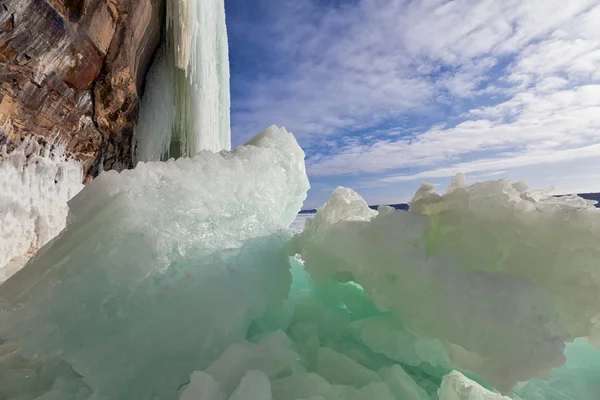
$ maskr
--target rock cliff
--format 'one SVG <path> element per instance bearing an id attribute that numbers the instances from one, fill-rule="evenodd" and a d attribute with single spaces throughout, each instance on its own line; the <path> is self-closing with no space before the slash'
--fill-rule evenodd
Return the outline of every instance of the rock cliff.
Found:
<path id="1" fill-rule="evenodd" d="M 26 138 L 32 136 L 42 145 L 59 143 L 65 146 L 68 155 L 82 162 L 85 173 L 93 175 L 100 170 L 126 167 L 131 164 L 131 140 L 144 78 L 152 56 L 159 42 L 163 10 L 163 0 L 0 0 L 0 124 L 12 128 L 0 130 L 0 146 L 5 145 L 8 153 Z"/>

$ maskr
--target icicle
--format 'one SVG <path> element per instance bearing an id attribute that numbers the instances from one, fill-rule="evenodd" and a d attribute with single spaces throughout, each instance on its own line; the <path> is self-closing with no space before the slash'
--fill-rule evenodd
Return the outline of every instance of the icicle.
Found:
<path id="1" fill-rule="evenodd" d="M 169 0 L 167 4 L 167 36 L 166 51 L 157 57 L 150 73 L 140 112 L 140 122 L 136 130 L 136 149 L 134 159 L 141 161 L 158 160 L 181 156 L 192 156 L 203 150 L 219 151 L 231 149 L 230 130 L 230 101 L 228 47 L 223 0 Z"/>

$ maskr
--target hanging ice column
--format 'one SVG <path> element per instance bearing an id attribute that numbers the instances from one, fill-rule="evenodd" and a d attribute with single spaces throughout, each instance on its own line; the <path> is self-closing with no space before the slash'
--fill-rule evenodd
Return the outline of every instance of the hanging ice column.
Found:
<path id="1" fill-rule="evenodd" d="M 213 151 L 230 150 L 230 99 L 228 45 L 225 21 L 224 0 L 167 0 L 167 27 L 165 47 L 160 50 L 149 73 L 140 111 L 139 124 L 137 128 L 134 159 L 140 161 L 166 160 L 171 157 L 192 156 L 205 149 Z"/>

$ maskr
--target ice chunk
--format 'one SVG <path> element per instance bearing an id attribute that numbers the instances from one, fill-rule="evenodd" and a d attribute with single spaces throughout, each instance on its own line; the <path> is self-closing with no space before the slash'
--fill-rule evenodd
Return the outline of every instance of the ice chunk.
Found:
<path id="1" fill-rule="evenodd" d="M 89 399 L 91 393 L 90 389 L 72 369 L 58 358 L 38 358 L 31 360 L 23 357 L 17 344 L 9 341 L 0 342 L 0 399 L 9 399 L 34 398 L 42 400 L 61 400 L 67 398 L 77 400 Z M 42 397 L 37 397 L 42 393 Z"/>
<path id="2" fill-rule="evenodd" d="M 404 354 L 393 348 L 393 339 L 376 336 L 376 330 L 368 335 L 358 334 L 373 350 L 412 364 L 421 359 L 443 366 L 446 356 L 453 367 L 472 371 L 500 390 L 508 391 L 517 383 L 535 376 L 548 377 L 551 369 L 564 363 L 564 341 L 591 334 L 591 322 L 600 310 L 600 248 L 597 244 L 600 233 L 600 213 L 588 203 L 569 198 L 555 199 L 503 180 L 466 186 L 459 176 L 444 196 L 436 195 L 433 188 L 424 184 L 411 203 L 411 210 L 390 212 L 369 219 L 366 204 L 362 204 L 361 218 L 337 218 L 348 214 L 343 208 L 355 209 L 342 199 L 357 196 L 338 189 L 302 233 L 293 239 L 293 253 L 299 253 L 311 275 L 320 282 L 333 278 L 344 281 L 353 280 L 361 285 L 381 311 L 390 311 L 408 332 L 421 340 L 439 340 L 442 345 L 432 352 L 429 346 L 406 350 Z M 446 354 L 435 354 L 443 348 Z"/>
<path id="3" fill-rule="evenodd" d="M 182 400 L 225 400 L 226 398 L 220 390 L 219 384 L 209 375 L 203 372 L 196 371 L 190 375 L 190 382 L 179 399 Z"/>
<path id="4" fill-rule="evenodd" d="M 577 339 L 573 342 L 567 344 L 565 351 L 567 361 L 564 365 L 552 371 L 552 377 L 548 380 L 534 379 L 520 384 L 512 391 L 511 397 L 528 400 L 586 400 L 596 398 L 600 392 L 600 379 L 598 379 L 600 372 L 600 349 L 591 346 L 586 339 Z"/>
<path id="5" fill-rule="evenodd" d="M 477 383 L 464 376 L 464 375 L 457 371 L 453 371 L 444 377 L 439 392 L 439 400 L 512 400 L 508 397 L 506 397 L 486 389 Z"/>
<path id="6" fill-rule="evenodd" d="M 397 400 L 391 392 L 389 388 L 383 383 L 373 383 L 358 389 L 350 390 L 347 396 L 347 400 L 371 400 L 375 399 L 380 400 Z"/>
<path id="7" fill-rule="evenodd" d="M 292 371 L 297 370 L 297 366 L 300 357 L 294 352 L 292 343 L 282 331 L 276 331 L 265 336 L 257 343 L 234 343 L 216 360 L 205 371 L 215 378 L 220 384 L 226 394 L 231 394 L 247 371 L 258 370 L 264 373 L 269 379 L 274 379 L 283 375 L 291 375 Z"/>
<path id="8" fill-rule="evenodd" d="M 405 330 L 401 323 L 390 314 L 385 314 L 357 321 L 349 326 L 349 330 L 358 339 L 367 345 L 373 351 L 384 355 L 393 360 L 414 366 L 418 366 L 424 362 L 429 362 L 432 366 L 450 369 L 450 363 L 447 357 L 442 343 L 436 339 L 422 339 Z"/>
<path id="9" fill-rule="evenodd" d="M 57 143 L 40 146 L 34 138 L 28 136 L 11 153 L 7 153 L 6 146 L 0 148 L 0 283 L 7 279 L 23 265 L 23 255 L 26 258 L 53 238 L 64 228 L 68 212 L 67 201 L 82 189 L 82 168 L 80 163 L 67 157 L 61 144 Z M 13 263 L 6 268 L 7 264 L 14 259 Z"/>
<path id="10" fill-rule="evenodd" d="M 229 399 L 230 400 L 272 400 L 271 387 L 270 383 L 265 374 L 260 371 L 251 370 L 243 377 L 239 385 Z"/>
<path id="11" fill-rule="evenodd" d="M 317 372 L 320 376 L 324 377 L 327 381 L 333 384 L 339 384 L 353 386 L 359 388 L 381 380 L 375 372 L 364 367 L 348 357 L 335 351 L 335 350 L 325 347 L 321 347 L 318 351 Z"/>
<path id="12" fill-rule="evenodd" d="M 70 202 L 71 213 L 68 226 L 56 240 L 39 251 L 34 259 L 0 288 L 0 337 L 16 340 L 26 355 L 57 354 L 72 367 L 99 396 L 114 399 L 171 398 L 179 386 L 186 382 L 191 371 L 205 369 L 230 344 L 243 340 L 251 320 L 262 315 L 268 306 L 275 306 L 288 295 L 290 280 L 289 263 L 283 247 L 289 238 L 286 228 L 300 209 L 308 188 L 302 151 L 291 134 L 272 126 L 232 153 L 201 152 L 197 156 L 164 163 L 141 163 L 133 170 L 103 173 Z"/>
<path id="13" fill-rule="evenodd" d="M 387 369 L 383 369 L 380 373 L 382 376 L 384 381 L 397 399 L 408 400 L 429 400 L 430 398 L 425 390 L 418 386 L 416 382 L 403 370 L 401 366 L 396 364 Z"/>
<path id="14" fill-rule="evenodd" d="M 315 218 L 318 225 L 323 226 L 332 225 L 341 220 L 348 221 L 369 221 L 379 213 L 369 208 L 367 202 L 357 193 L 350 189 L 339 186 L 335 189 L 328 203 L 330 212 L 326 213 L 320 213 Z"/>
<path id="15" fill-rule="evenodd" d="M 333 387 L 324 379 L 318 375 L 313 373 L 299 373 L 286 378 L 278 379 L 271 382 L 273 397 L 276 400 L 293 400 L 302 398 L 321 397 L 328 399 L 332 399 L 334 392 Z"/>

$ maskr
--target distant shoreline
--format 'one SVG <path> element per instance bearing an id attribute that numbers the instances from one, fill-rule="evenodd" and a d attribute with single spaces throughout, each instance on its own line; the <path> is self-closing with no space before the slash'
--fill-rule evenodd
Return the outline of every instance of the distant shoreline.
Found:
<path id="1" fill-rule="evenodd" d="M 581 193 L 576 195 L 588 200 L 593 200 L 597 201 L 596 207 L 600 208 L 600 193 Z M 410 206 L 406 203 L 399 203 L 395 204 L 389 204 L 388 206 L 392 207 L 397 210 L 399 209 L 404 210 L 408 210 Z M 316 213 L 316 209 L 310 209 L 306 210 L 301 210 L 298 214 L 312 214 Z M 370 205 L 369 208 L 376 210 L 380 205 Z M 564 196 L 568 196 L 572 194 L 562 194 L 560 195 L 554 195 L 557 197 Z"/>

